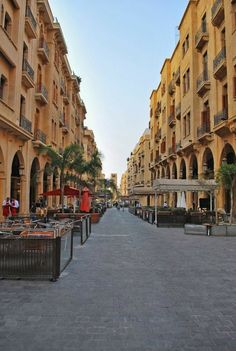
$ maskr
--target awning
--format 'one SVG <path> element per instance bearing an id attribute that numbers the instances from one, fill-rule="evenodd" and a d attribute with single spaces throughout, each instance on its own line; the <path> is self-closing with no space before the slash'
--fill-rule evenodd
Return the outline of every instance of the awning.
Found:
<path id="1" fill-rule="evenodd" d="M 195 192 L 213 192 L 217 188 L 217 184 L 215 180 L 213 179 L 209 180 L 193 179 L 157 179 L 153 181 L 153 190 L 157 192 L 158 193 L 181 192 L 188 192 L 186 191 Z"/>
<path id="2" fill-rule="evenodd" d="M 80 195 L 80 191 L 77 189 L 66 185 L 64 188 L 64 195 L 67 196 L 78 196 Z M 60 189 L 56 189 L 42 193 L 41 195 L 44 196 L 60 196 L 61 194 L 61 189 L 59 188 Z"/>

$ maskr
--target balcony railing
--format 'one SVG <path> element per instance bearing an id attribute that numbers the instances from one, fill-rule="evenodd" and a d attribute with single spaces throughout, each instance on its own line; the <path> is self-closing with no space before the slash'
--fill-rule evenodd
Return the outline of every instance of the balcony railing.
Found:
<path id="1" fill-rule="evenodd" d="M 177 71 L 175 73 L 175 83 L 178 87 L 180 84 L 180 67 L 178 67 Z"/>
<path id="2" fill-rule="evenodd" d="M 224 7 L 223 0 L 215 0 L 215 1 L 211 9 L 212 20 L 212 24 L 218 27 L 222 22 L 224 18 Z"/>
<path id="3" fill-rule="evenodd" d="M 34 71 L 26 59 L 23 59 L 22 70 L 22 82 L 27 89 L 33 88 L 34 86 Z"/>
<path id="4" fill-rule="evenodd" d="M 172 145 L 170 148 L 169 146 L 168 153 L 169 156 L 172 155 L 176 154 L 176 145 Z"/>
<path id="5" fill-rule="evenodd" d="M 206 91 L 210 89 L 210 84 L 208 70 L 205 69 L 199 77 L 198 76 L 197 83 L 197 91 L 198 95 L 203 96 L 206 92 Z"/>
<path id="6" fill-rule="evenodd" d="M 47 140 L 46 134 L 39 129 L 36 129 L 34 133 L 34 138 L 36 141 L 40 141 L 41 143 L 46 144 L 46 138 Z"/>
<path id="7" fill-rule="evenodd" d="M 214 77 L 217 79 L 223 79 L 227 72 L 226 61 L 226 49 L 224 46 L 219 53 L 218 53 L 213 62 L 213 67 Z"/>
<path id="8" fill-rule="evenodd" d="M 29 76 L 32 81 L 34 80 L 34 71 L 26 59 L 23 59 L 23 64 L 22 68 L 23 72 L 24 72 Z"/>
<path id="9" fill-rule="evenodd" d="M 40 102 L 44 104 L 48 103 L 48 92 L 46 88 L 43 84 L 38 84 L 36 89 L 36 93 L 35 98 L 40 101 Z"/>
<path id="10" fill-rule="evenodd" d="M 25 116 L 21 115 L 20 118 L 20 127 L 27 131 L 27 132 L 32 133 L 32 122 L 28 120 Z"/>
<path id="11" fill-rule="evenodd" d="M 175 112 L 176 118 L 179 119 L 181 118 L 181 103 L 179 103 L 176 107 Z"/>
<path id="12" fill-rule="evenodd" d="M 36 38 L 36 31 L 37 23 L 33 15 L 30 7 L 28 6 L 26 6 L 25 19 L 25 28 L 26 32 L 30 39 L 31 38 Z"/>
<path id="13" fill-rule="evenodd" d="M 171 127 L 175 125 L 176 123 L 175 115 L 173 114 L 171 114 L 168 118 L 168 125 Z"/>
<path id="14" fill-rule="evenodd" d="M 205 44 L 209 39 L 209 35 L 207 29 L 207 25 L 204 21 L 195 36 L 195 46 L 197 50 L 201 50 Z"/>
<path id="15" fill-rule="evenodd" d="M 39 41 L 38 53 L 42 58 L 43 62 L 48 63 L 49 61 L 49 48 L 47 43 L 44 38 L 41 38 Z"/>
<path id="16" fill-rule="evenodd" d="M 202 124 L 201 126 L 197 128 L 197 137 L 200 138 L 204 135 L 208 133 L 210 133 L 210 122 L 208 123 Z"/>
<path id="17" fill-rule="evenodd" d="M 228 113 L 227 109 L 223 109 L 225 110 L 221 111 L 214 116 L 214 126 L 216 126 L 220 124 L 222 122 L 228 120 Z"/>
<path id="18" fill-rule="evenodd" d="M 168 92 L 170 95 L 174 95 L 173 94 L 175 91 L 175 87 L 174 80 L 172 79 L 168 86 Z"/>

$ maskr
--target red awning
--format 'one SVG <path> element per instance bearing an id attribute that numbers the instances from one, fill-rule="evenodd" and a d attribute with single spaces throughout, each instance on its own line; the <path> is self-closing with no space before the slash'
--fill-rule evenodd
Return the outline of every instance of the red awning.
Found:
<path id="1" fill-rule="evenodd" d="M 71 187 L 66 185 L 64 188 L 64 195 L 67 196 L 78 196 L 80 195 L 80 191 L 78 189 L 74 188 Z M 43 196 L 60 196 L 61 194 L 61 189 L 53 189 L 55 190 L 48 191 L 41 194 Z"/>

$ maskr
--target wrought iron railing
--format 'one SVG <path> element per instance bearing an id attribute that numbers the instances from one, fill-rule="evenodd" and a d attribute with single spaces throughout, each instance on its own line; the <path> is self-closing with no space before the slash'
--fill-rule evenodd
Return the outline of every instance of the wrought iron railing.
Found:
<path id="1" fill-rule="evenodd" d="M 39 47 L 40 49 L 44 49 L 45 52 L 48 57 L 49 55 L 49 48 L 47 43 L 44 38 L 41 38 L 39 42 Z"/>
<path id="2" fill-rule="evenodd" d="M 22 69 L 24 73 L 25 71 L 27 75 L 33 80 L 34 80 L 34 71 L 27 60 L 24 57 L 23 62 Z"/>
<path id="3" fill-rule="evenodd" d="M 37 87 L 36 91 L 38 94 L 42 94 L 47 101 L 48 99 L 48 92 L 46 88 L 43 84 L 38 84 Z"/>
<path id="4" fill-rule="evenodd" d="M 180 116 L 181 114 L 181 103 L 179 103 L 176 107 L 175 112 L 176 118 Z"/>
<path id="5" fill-rule="evenodd" d="M 201 89 L 200 88 L 204 83 L 209 81 L 209 77 L 208 70 L 204 70 L 200 76 L 198 77 L 197 82 L 197 90 Z"/>
<path id="6" fill-rule="evenodd" d="M 28 120 L 25 116 L 21 115 L 20 118 L 20 127 L 27 131 L 27 132 L 32 133 L 32 122 Z"/>
<path id="7" fill-rule="evenodd" d="M 210 132 L 210 123 L 205 123 L 207 124 L 202 124 L 201 126 L 197 128 L 197 137 L 199 138 L 203 136 L 205 134 Z"/>
<path id="8" fill-rule="evenodd" d="M 228 113 L 227 109 L 225 109 L 221 111 L 214 116 L 214 126 L 216 126 L 222 122 L 228 120 Z"/>
<path id="9" fill-rule="evenodd" d="M 33 15 L 30 7 L 28 6 L 26 6 L 26 11 L 25 16 L 30 19 L 30 21 L 32 25 L 34 28 L 35 29 L 36 29 L 37 23 Z"/>
<path id="10" fill-rule="evenodd" d="M 216 71 L 216 70 L 221 63 L 226 59 L 226 49 L 224 46 L 219 53 L 217 55 L 213 61 L 213 70 Z"/>
<path id="11" fill-rule="evenodd" d="M 208 35 L 207 26 L 207 25 L 204 21 L 201 25 L 200 29 L 197 32 L 195 36 L 195 45 L 197 45 L 198 44 L 200 40 L 203 35 Z"/>
<path id="12" fill-rule="evenodd" d="M 38 140 L 45 144 L 46 144 L 46 141 L 47 137 L 45 133 L 39 129 L 36 129 L 34 133 L 34 136 L 35 140 Z"/>

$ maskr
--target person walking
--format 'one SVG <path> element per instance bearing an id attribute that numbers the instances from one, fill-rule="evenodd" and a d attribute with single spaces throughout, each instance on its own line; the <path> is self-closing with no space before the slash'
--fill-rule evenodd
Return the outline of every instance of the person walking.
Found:
<path id="1" fill-rule="evenodd" d="M 6 219 L 10 216 L 11 212 L 11 205 L 10 198 L 8 197 L 3 201 L 2 205 L 3 211 L 3 215 L 5 218 Z"/>
<path id="2" fill-rule="evenodd" d="M 12 198 L 11 201 L 10 205 L 11 209 L 11 212 L 12 216 L 16 216 L 18 211 L 19 205 L 19 203 L 17 199 Z"/>

